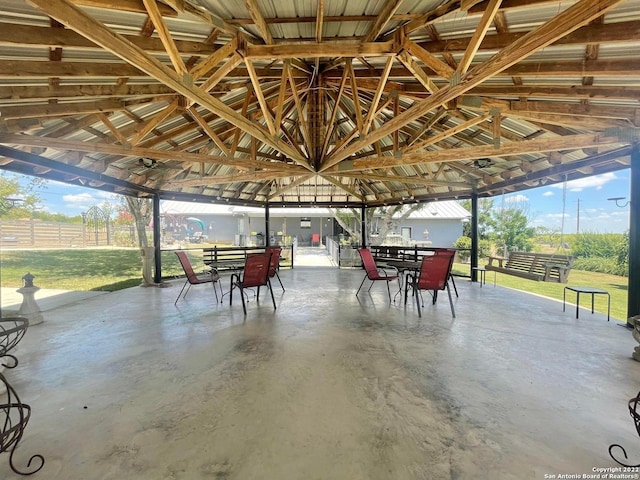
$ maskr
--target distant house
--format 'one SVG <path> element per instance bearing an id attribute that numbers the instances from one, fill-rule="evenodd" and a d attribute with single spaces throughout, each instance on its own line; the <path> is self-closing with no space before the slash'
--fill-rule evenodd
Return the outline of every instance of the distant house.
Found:
<path id="1" fill-rule="evenodd" d="M 343 230 L 327 208 L 270 208 L 269 213 L 269 232 L 265 231 L 265 213 L 263 208 L 242 207 L 216 204 L 204 204 L 170 201 L 161 201 L 161 229 L 163 243 L 194 241 L 203 241 L 211 244 L 264 245 L 268 234 L 271 244 L 289 244 L 295 240 L 300 245 L 314 245 L 317 239 L 321 242 L 326 236 L 337 237 Z M 398 224 L 396 229 L 389 234 L 383 243 L 430 245 L 440 247 L 452 246 L 456 239 L 462 235 L 463 223 L 469 220 L 471 214 L 456 201 L 444 201 L 433 203 L 428 203 L 419 211 L 413 212 L 409 217 Z"/>

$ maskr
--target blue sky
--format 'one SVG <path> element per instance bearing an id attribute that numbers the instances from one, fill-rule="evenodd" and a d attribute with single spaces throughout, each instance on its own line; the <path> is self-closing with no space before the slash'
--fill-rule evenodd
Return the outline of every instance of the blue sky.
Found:
<path id="1" fill-rule="evenodd" d="M 611 201 L 606 200 L 611 197 L 629 197 L 629 178 L 630 170 L 626 170 L 594 176 L 566 183 L 566 200 L 564 204 L 564 233 L 575 233 L 578 227 L 578 217 L 580 232 L 621 233 L 628 229 L 629 221 L 629 207 L 619 208 Z M 500 207 L 504 201 L 505 207 L 514 201 L 518 206 L 526 209 L 533 226 L 543 226 L 560 231 L 562 227 L 563 211 L 563 183 L 540 187 L 513 194 L 494 197 L 494 207 Z M 117 204 L 117 196 L 97 190 L 72 186 L 55 182 L 47 182 L 47 187 L 38 191 L 45 210 L 55 213 L 63 213 L 67 215 L 78 215 L 92 206 L 99 205 L 106 200 Z"/>

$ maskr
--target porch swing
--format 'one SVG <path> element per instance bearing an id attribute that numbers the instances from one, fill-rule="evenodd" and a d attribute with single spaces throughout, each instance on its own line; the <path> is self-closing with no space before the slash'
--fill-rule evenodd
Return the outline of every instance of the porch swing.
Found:
<path id="1" fill-rule="evenodd" d="M 508 257 L 498 257 L 490 256 L 485 270 L 497 272 L 532 280 L 559 283 L 567 283 L 569 274 L 575 258 L 571 255 L 560 253 L 566 251 L 564 244 L 564 218 L 566 207 L 566 196 L 567 180 L 565 175 L 563 187 L 563 202 L 562 217 L 560 241 L 554 253 L 515 252 L 510 252 Z M 493 264 L 497 261 L 497 265 Z"/>

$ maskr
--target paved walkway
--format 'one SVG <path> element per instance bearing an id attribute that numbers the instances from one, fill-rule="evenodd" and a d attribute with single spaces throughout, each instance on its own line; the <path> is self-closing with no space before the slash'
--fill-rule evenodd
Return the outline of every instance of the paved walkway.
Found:
<path id="1" fill-rule="evenodd" d="M 41 311 L 51 310 L 60 306 L 72 304 L 94 297 L 106 294 L 110 292 L 90 291 L 73 291 L 53 289 L 42 289 L 35 293 L 35 299 Z M 19 310 L 23 300 L 23 296 L 17 292 L 18 288 L 5 287 L 0 288 L 1 304 L 3 312 L 3 317 Z"/>
<path id="2" fill-rule="evenodd" d="M 297 266 L 327 266 L 336 267 L 336 264 L 325 247 L 297 247 L 297 248 L 294 254 L 294 268 Z"/>

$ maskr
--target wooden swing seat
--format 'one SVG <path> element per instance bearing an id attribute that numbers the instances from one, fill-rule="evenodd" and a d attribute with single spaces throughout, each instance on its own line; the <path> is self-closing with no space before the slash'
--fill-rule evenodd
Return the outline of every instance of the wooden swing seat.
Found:
<path id="1" fill-rule="evenodd" d="M 498 272 L 536 281 L 542 281 L 560 283 L 567 283 L 569 273 L 572 267 L 574 261 L 574 257 L 570 255 L 546 254 L 542 253 L 522 252 L 512 252 L 508 258 L 500 257 L 489 257 L 489 263 L 485 266 L 485 270 Z M 493 263 L 497 261 L 497 266 Z"/>

